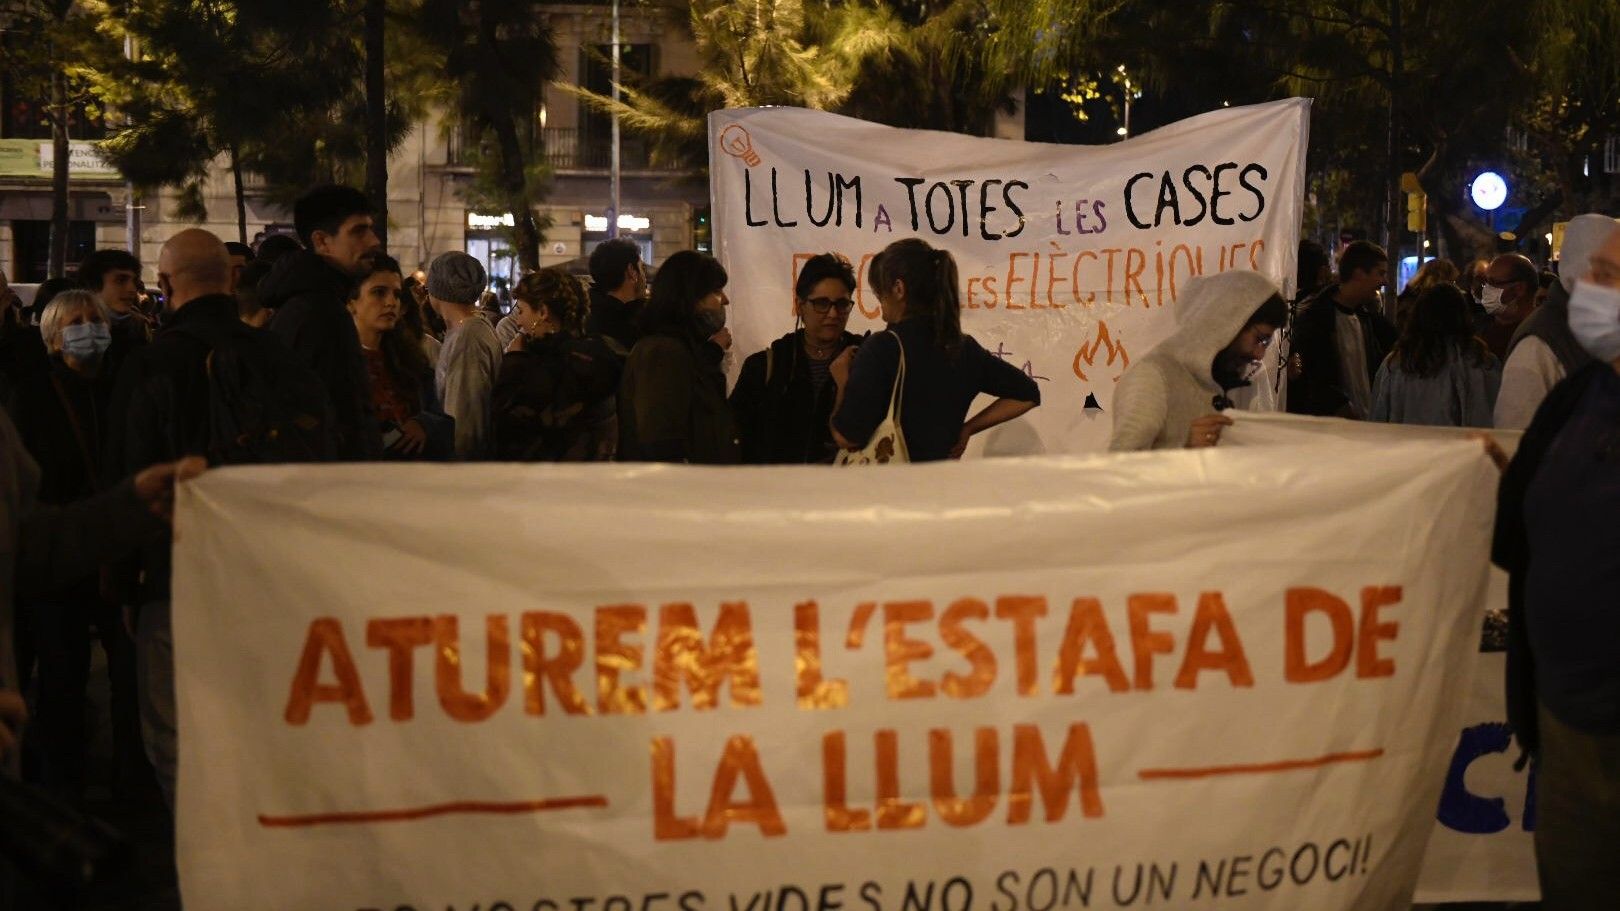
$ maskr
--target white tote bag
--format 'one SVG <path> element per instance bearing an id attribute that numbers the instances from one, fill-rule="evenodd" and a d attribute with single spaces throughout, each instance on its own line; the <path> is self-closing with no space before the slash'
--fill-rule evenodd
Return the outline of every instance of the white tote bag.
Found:
<path id="1" fill-rule="evenodd" d="M 866 445 L 858 450 L 841 450 L 835 460 L 837 465 L 858 465 L 900 463 L 909 462 L 909 456 L 901 426 L 901 405 L 905 374 L 905 353 L 899 336 L 891 331 L 899 348 L 899 362 L 887 414 L 874 431 Z"/>

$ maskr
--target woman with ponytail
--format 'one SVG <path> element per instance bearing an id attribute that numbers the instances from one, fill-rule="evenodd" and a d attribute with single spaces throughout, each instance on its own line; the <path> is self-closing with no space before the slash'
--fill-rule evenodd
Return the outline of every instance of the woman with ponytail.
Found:
<path id="1" fill-rule="evenodd" d="M 1018 417 L 1040 404 L 1040 393 L 1033 378 L 991 354 L 961 330 L 958 268 L 952 255 L 913 237 L 892 243 L 874 259 L 868 274 L 890 330 L 873 336 L 856 350 L 848 348 L 829 368 L 838 392 L 831 425 L 835 441 L 846 450 L 862 449 L 888 414 L 902 363 L 905 369 L 900 391 L 900 426 L 910 461 L 934 461 L 960 457 L 973 435 Z M 969 419 L 968 411 L 980 393 L 996 399 Z"/>

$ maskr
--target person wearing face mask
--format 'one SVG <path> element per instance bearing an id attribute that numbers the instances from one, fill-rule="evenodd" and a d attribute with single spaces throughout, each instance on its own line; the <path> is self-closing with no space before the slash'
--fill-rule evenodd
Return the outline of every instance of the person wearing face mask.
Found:
<path id="1" fill-rule="evenodd" d="M 730 399 L 741 437 L 743 462 L 750 464 L 830 463 L 837 451 L 828 426 L 836 391 L 828 369 L 840 353 L 860 340 L 845 329 L 855 302 L 856 274 L 847 259 L 825 252 L 806 261 L 795 283 L 795 310 L 799 327 L 745 360 Z"/>
<path id="2" fill-rule="evenodd" d="M 134 644 L 125 631 L 117 602 L 104 592 L 98 572 L 88 572 L 77 583 L 19 604 L 18 660 L 22 680 L 37 667 L 38 681 L 32 742 L 37 749 L 37 780 L 51 791 L 72 802 L 81 801 L 86 780 L 86 693 L 89 680 L 93 628 L 107 656 L 115 762 L 114 783 L 122 789 L 150 783 L 150 772 L 142 758 L 137 707 Z M 23 444 L 40 468 L 38 499 L 43 504 L 63 506 L 101 492 L 110 386 L 105 374 L 106 356 L 112 342 L 111 313 L 96 293 L 74 289 L 57 294 L 43 310 L 40 328 L 49 357 L 49 369 L 29 377 L 16 391 L 8 407 Z"/>
<path id="3" fill-rule="evenodd" d="M 1611 229 L 1569 294 L 1569 327 L 1575 339 L 1595 360 L 1558 383 L 1537 410 L 1501 480 L 1492 560 L 1509 573 L 1507 700 L 1509 722 L 1525 751 L 1535 759 L 1536 851 L 1543 908 L 1620 908 L 1620 866 L 1614 863 L 1616 844 L 1620 844 L 1620 610 L 1615 606 L 1620 585 L 1620 525 L 1614 518 L 1620 511 L 1620 230 Z"/>
<path id="4" fill-rule="evenodd" d="M 1531 260 L 1518 253 L 1506 253 L 1495 257 L 1485 271 L 1480 301 L 1485 314 L 1476 327 L 1477 334 L 1499 361 L 1505 361 L 1511 341 L 1521 325 L 1534 312 L 1539 284 L 1539 272 Z"/>
<path id="5" fill-rule="evenodd" d="M 733 415 L 726 399 L 726 378 L 721 365 L 731 338 L 726 326 L 726 271 L 714 257 L 693 251 L 681 251 L 671 256 L 659 269 L 650 300 L 639 315 L 639 338 L 626 361 L 618 400 L 620 461 L 687 462 L 697 464 L 734 464 L 740 460 L 740 445 Z"/>
<path id="6" fill-rule="evenodd" d="M 1257 371 L 1275 332 L 1287 322 L 1288 309 L 1277 287 L 1265 276 L 1251 271 L 1232 271 L 1191 279 L 1176 302 L 1177 327 L 1171 335 L 1128 368 L 1116 387 L 1113 404 L 1114 425 L 1109 447 L 1112 451 L 1209 447 L 1218 445 L 1223 428 L 1233 421 L 1219 412 L 1230 407 L 1229 391 L 1246 385 Z"/>
<path id="7" fill-rule="evenodd" d="M 1500 429 L 1523 430 L 1528 426 L 1537 409 L 1555 385 L 1593 360 L 1571 333 L 1569 301 L 1576 282 L 1587 273 L 1591 255 L 1618 227 L 1615 218 L 1590 212 L 1575 217 L 1567 225 L 1560 254 L 1558 279 L 1549 289 L 1546 301 L 1518 326 L 1510 343 L 1504 366 L 1501 390 L 1495 410 L 1495 426 Z"/>
<path id="8" fill-rule="evenodd" d="M 1387 252 L 1369 241 L 1355 241 L 1343 248 L 1338 265 L 1339 280 L 1302 305 L 1292 327 L 1292 359 L 1299 374 L 1288 387 L 1287 406 L 1291 413 L 1365 419 L 1371 409 L 1373 376 L 1397 338 L 1395 326 L 1379 311 L 1380 293 L 1389 278 Z"/>
<path id="9" fill-rule="evenodd" d="M 520 332 L 508 345 L 492 395 L 497 451 L 501 459 L 515 461 L 604 461 L 612 459 L 617 445 L 617 393 L 624 361 L 602 338 L 585 333 L 589 302 L 580 282 L 561 268 L 549 268 L 526 274 L 513 289 L 514 304 L 511 316 Z"/>

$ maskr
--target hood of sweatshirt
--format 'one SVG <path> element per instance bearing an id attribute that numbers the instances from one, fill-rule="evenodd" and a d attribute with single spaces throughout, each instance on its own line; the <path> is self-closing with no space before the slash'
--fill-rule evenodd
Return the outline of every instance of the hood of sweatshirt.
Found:
<path id="1" fill-rule="evenodd" d="M 1195 277 L 1186 284 L 1175 305 L 1176 329 L 1153 352 L 1171 359 L 1184 368 L 1213 393 L 1221 390 L 1211 371 L 1215 357 L 1231 343 L 1257 309 L 1279 290 L 1269 279 L 1259 273 L 1250 271 L 1232 271 L 1211 275 Z"/>

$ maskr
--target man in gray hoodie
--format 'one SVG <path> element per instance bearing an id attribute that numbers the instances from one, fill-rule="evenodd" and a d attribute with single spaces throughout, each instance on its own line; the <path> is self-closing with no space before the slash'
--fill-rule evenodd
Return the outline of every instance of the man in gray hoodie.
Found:
<path id="1" fill-rule="evenodd" d="M 1277 330 L 1287 322 L 1287 308 L 1276 286 L 1265 276 L 1251 271 L 1235 271 L 1194 278 L 1187 284 L 1176 302 L 1177 327 L 1171 335 L 1128 368 L 1116 387 L 1113 403 L 1114 426 L 1109 448 L 1114 451 L 1213 446 L 1218 443 L 1222 428 L 1232 421 L 1218 412 L 1230 406 L 1226 392 L 1247 385 Z"/>

